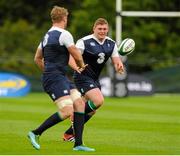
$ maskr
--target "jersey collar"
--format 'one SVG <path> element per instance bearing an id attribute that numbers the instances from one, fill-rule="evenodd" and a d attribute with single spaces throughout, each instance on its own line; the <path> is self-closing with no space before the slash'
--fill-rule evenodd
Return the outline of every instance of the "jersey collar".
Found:
<path id="1" fill-rule="evenodd" d="M 55 30 L 60 31 L 65 30 L 56 26 L 52 26 L 49 30 L 50 31 L 54 31 Z"/>
<path id="2" fill-rule="evenodd" d="M 100 45 L 103 45 L 107 37 L 105 37 L 105 38 L 102 42 L 97 39 L 94 35 L 95 34 L 92 34 L 92 38 L 97 41 Z"/>

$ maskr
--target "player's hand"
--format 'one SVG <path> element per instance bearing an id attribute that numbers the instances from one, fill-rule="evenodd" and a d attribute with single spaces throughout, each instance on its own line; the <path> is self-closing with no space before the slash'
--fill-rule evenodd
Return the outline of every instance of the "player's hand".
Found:
<path id="1" fill-rule="evenodd" d="M 85 64 L 85 65 L 82 66 L 84 67 L 80 67 L 76 70 L 79 74 L 80 73 L 89 65 L 87 64 Z"/>
<path id="2" fill-rule="evenodd" d="M 122 74 L 124 73 L 124 69 L 121 65 L 121 67 L 117 69 L 117 72 L 121 74 Z"/>
<path id="3" fill-rule="evenodd" d="M 116 72 L 120 73 L 121 74 L 125 73 L 124 72 L 124 69 L 123 64 L 119 63 L 115 65 L 115 68 Z"/>

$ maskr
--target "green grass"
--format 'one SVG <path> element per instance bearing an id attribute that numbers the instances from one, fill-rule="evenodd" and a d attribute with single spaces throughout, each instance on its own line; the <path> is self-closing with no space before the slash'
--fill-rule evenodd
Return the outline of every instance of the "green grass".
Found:
<path id="1" fill-rule="evenodd" d="M 157 154 L 168 155 L 172 154 L 175 155 L 180 155 L 180 95 L 157 95 L 149 97 L 110 98 L 106 98 L 105 101 L 104 106 L 98 110 L 96 115 L 86 124 L 84 132 L 84 140 L 85 144 L 96 149 L 96 152 L 86 153 L 88 152 L 78 152 L 72 151 L 73 143 L 63 142 L 61 136 L 68 126 L 69 128 L 70 121 L 65 121 L 53 127 L 45 132 L 40 138 L 41 150 L 38 151 L 32 148 L 32 147 L 28 141 L 27 136 L 28 131 L 38 126 L 43 120 L 56 111 L 56 108 L 48 96 L 44 93 L 32 93 L 27 96 L 20 98 L 0 98 L 0 154 L 3 155 L 11 154 L 22 155 L 44 155 L 42 154 L 51 155 L 83 155 L 87 154 L 100 155 L 105 155 L 116 154 L 120 155 L 124 154 L 143 155 Z"/>

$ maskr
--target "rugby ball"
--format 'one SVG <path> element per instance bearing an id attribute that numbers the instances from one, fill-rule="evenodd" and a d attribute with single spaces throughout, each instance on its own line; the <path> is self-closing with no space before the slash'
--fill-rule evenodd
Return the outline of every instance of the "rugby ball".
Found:
<path id="1" fill-rule="evenodd" d="M 133 52 L 135 48 L 135 41 L 134 40 L 130 38 L 127 38 L 123 40 L 120 45 L 118 49 L 119 54 L 123 56 L 127 55 Z"/>

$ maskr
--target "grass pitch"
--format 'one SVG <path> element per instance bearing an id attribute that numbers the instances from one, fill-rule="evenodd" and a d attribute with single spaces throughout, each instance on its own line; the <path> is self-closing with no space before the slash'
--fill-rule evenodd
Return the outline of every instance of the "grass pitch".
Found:
<path id="1" fill-rule="evenodd" d="M 48 96 L 44 93 L 32 93 L 27 96 L 20 98 L 0 98 L 0 154 L 3 155 L 48 155 L 83 155 L 87 154 L 96 155 L 114 155 L 112 154 L 123 155 L 131 154 L 136 155 L 149 155 L 151 154 L 155 155 L 159 154 L 166 155 L 180 155 L 180 95 L 157 95 L 149 97 L 139 97 L 117 98 L 106 98 L 104 105 L 98 110 L 96 115 L 85 125 L 84 136 L 84 140 L 85 144 L 96 149 L 96 152 L 84 152 L 72 151 L 73 143 L 62 141 L 62 133 L 69 127 L 70 121 L 67 120 L 53 127 L 45 132 L 40 139 L 41 148 L 39 151 L 32 148 L 27 138 L 28 131 L 36 127 L 50 115 L 56 111 L 56 108 Z"/>

